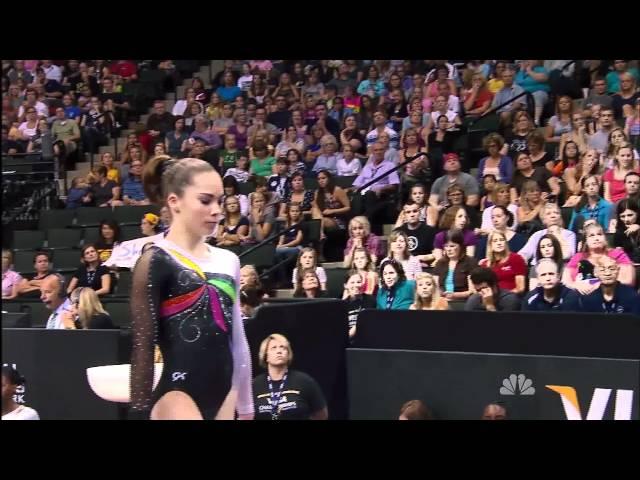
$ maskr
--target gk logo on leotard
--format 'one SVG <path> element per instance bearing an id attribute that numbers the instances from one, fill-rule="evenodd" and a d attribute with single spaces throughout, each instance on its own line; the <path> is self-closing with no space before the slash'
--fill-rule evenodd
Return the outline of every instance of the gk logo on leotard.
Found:
<path id="1" fill-rule="evenodd" d="M 186 378 L 187 372 L 173 372 L 172 375 L 172 381 L 175 382 L 179 380 L 186 380 Z"/>

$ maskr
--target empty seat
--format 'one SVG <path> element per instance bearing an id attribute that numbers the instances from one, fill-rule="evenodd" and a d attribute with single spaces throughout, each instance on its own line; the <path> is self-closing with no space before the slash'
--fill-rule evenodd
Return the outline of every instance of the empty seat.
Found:
<path id="1" fill-rule="evenodd" d="M 53 264 L 55 270 L 62 273 L 69 272 L 75 272 L 81 264 L 81 258 L 80 251 L 71 249 L 61 249 L 55 251 L 53 257 Z"/>
<path id="2" fill-rule="evenodd" d="M 343 294 L 344 289 L 345 277 L 349 269 L 341 268 L 327 268 L 325 270 L 327 277 L 327 290 L 329 297 L 341 299 Z"/>
<path id="3" fill-rule="evenodd" d="M 50 249 L 79 248 L 82 236 L 82 231 L 77 229 L 57 228 L 53 228 L 47 230 L 47 248 Z"/>
<path id="4" fill-rule="evenodd" d="M 29 251 L 14 251 L 13 262 L 14 260 L 14 267 L 15 271 L 22 274 L 31 273 L 35 271 L 34 266 L 34 256 L 37 250 L 33 250 Z"/>
<path id="5" fill-rule="evenodd" d="M 131 324 L 130 304 L 127 302 L 109 302 L 105 301 L 103 305 L 105 309 L 109 314 L 114 324 L 115 325 L 120 328 L 129 328 Z"/>
<path id="6" fill-rule="evenodd" d="M 116 289 L 115 293 L 119 296 L 130 296 L 131 291 L 132 277 L 132 271 L 123 270 L 118 272 L 117 276 Z"/>
<path id="7" fill-rule="evenodd" d="M 321 220 L 317 219 L 313 219 L 302 222 L 303 242 L 304 245 L 311 245 L 316 242 L 320 242 L 321 236 Z"/>
<path id="8" fill-rule="evenodd" d="M 47 308 L 45 304 L 39 301 L 22 304 L 25 311 L 29 313 L 31 326 L 33 328 L 45 328 L 48 319 L 52 312 Z"/>
<path id="9" fill-rule="evenodd" d="M 72 226 L 75 218 L 75 210 L 71 209 L 61 209 L 57 210 L 41 210 L 40 213 L 38 229 L 42 231 L 45 231 L 50 228 L 63 228 Z"/>
<path id="10" fill-rule="evenodd" d="M 122 241 L 126 241 L 131 240 L 142 237 L 143 235 L 140 228 L 139 224 L 137 225 L 129 225 L 121 227 L 121 234 L 120 236 Z"/>
<path id="11" fill-rule="evenodd" d="M 114 218 L 114 213 L 112 209 L 108 207 L 82 207 L 77 209 L 76 226 L 81 227 L 92 227 L 98 226 L 104 220 L 109 220 Z"/>
<path id="12" fill-rule="evenodd" d="M 335 176 L 334 179 L 335 185 L 336 185 L 344 189 L 352 187 L 354 180 L 358 177 L 354 176 Z"/>
<path id="13" fill-rule="evenodd" d="M 99 227 L 88 227 L 83 229 L 83 245 L 91 243 L 95 243 L 100 239 L 99 232 Z"/>
<path id="14" fill-rule="evenodd" d="M 148 213 L 153 213 L 157 215 L 159 214 L 159 208 L 153 204 L 148 206 L 127 206 L 115 207 L 114 212 L 114 218 L 121 226 L 130 225 L 135 225 L 139 226 L 144 215 Z"/>
<path id="15" fill-rule="evenodd" d="M 44 231 L 34 230 L 26 230 L 22 231 L 13 231 L 13 246 L 15 251 L 24 250 L 35 250 L 43 247 L 45 238 Z"/>
<path id="16" fill-rule="evenodd" d="M 252 265 L 259 269 L 272 266 L 274 262 L 275 252 L 275 246 L 272 242 L 267 244 L 263 245 L 252 251 L 247 254 L 244 254 L 240 259 L 242 265 Z M 250 246 L 244 250 L 249 250 Z"/>

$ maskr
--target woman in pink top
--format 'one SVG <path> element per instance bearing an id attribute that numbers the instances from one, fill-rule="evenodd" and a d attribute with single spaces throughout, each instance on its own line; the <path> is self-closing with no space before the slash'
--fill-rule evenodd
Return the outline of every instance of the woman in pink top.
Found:
<path id="1" fill-rule="evenodd" d="M 614 204 L 626 196 L 624 185 L 625 176 L 630 172 L 634 171 L 640 173 L 637 163 L 633 160 L 633 148 L 629 143 L 625 143 L 617 147 L 614 162 L 614 168 L 606 171 L 603 176 L 604 190 L 604 199 Z"/>
<path id="2" fill-rule="evenodd" d="M 11 250 L 2 250 L 2 300 L 10 300 L 16 298 L 18 295 L 18 288 L 22 278 L 18 273 L 10 269 L 13 260 Z"/>
<path id="3" fill-rule="evenodd" d="M 607 256 L 615 260 L 620 266 L 618 277 L 618 282 L 631 286 L 635 285 L 635 272 L 631 260 L 621 248 L 610 248 L 607 243 L 604 230 L 602 226 L 594 222 L 584 227 L 584 239 L 582 251 L 575 254 L 567 264 L 562 276 L 562 283 L 566 286 L 574 289 L 581 294 L 586 295 L 596 290 L 599 286 L 599 282 L 594 273 L 594 265 L 602 256 Z"/>

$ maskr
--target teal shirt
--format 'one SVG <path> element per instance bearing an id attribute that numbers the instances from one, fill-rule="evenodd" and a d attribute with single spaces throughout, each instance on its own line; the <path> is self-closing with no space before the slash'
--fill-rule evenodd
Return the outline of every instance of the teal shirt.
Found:
<path id="1" fill-rule="evenodd" d="M 276 161 L 275 157 L 266 157 L 263 162 L 258 159 L 254 158 L 251 162 L 250 172 L 258 176 L 262 176 L 267 177 L 273 174 L 272 168 Z"/>
<path id="2" fill-rule="evenodd" d="M 539 82 L 535 80 L 524 71 L 519 71 L 515 77 L 515 83 L 521 87 L 526 91 L 530 93 L 541 91 L 550 92 L 550 87 L 548 82 Z M 549 74 L 548 70 L 541 66 L 537 66 L 532 68 L 535 73 L 542 73 Z"/>
<path id="3" fill-rule="evenodd" d="M 414 301 L 415 291 L 416 285 L 414 280 L 406 280 L 395 286 L 395 296 L 391 305 L 391 310 L 408 310 Z M 387 298 L 388 290 L 385 288 L 379 288 L 378 290 L 376 304 L 377 302 L 377 309 L 386 310 L 387 308 Z"/>
<path id="4" fill-rule="evenodd" d="M 620 85 L 619 72 L 615 71 L 607 73 L 606 77 L 607 89 L 608 93 L 614 94 L 620 91 Z M 634 77 L 637 84 L 640 80 L 640 71 L 636 68 L 629 68 L 627 71 Z"/>

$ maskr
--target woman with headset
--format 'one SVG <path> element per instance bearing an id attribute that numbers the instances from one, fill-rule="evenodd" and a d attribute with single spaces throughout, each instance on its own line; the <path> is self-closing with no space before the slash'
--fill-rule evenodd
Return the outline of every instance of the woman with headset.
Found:
<path id="1" fill-rule="evenodd" d="M 326 420 L 328 416 L 326 401 L 319 385 L 313 378 L 302 372 L 289 368 L 293 360 L 293 353 L 288 339 L 282 335 L 275 333 L 265 338 L 259 348 L 259 364 L 268 370 L 254 378 L 253 385 L 255 412 L 254 419 L 259 420 Z"/>

